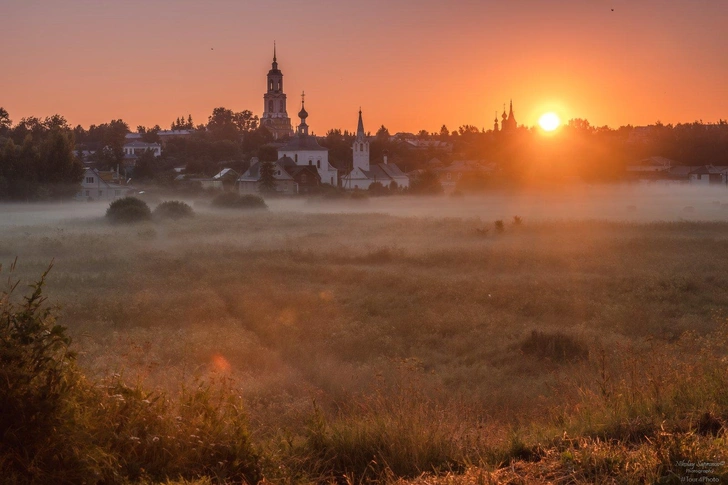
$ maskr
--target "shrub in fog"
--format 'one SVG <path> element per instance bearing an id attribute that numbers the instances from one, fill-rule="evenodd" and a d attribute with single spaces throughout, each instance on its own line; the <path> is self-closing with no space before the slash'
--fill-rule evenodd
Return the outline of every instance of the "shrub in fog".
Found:
<path id="1" fill-rule="evenodd" d="M 259 196 L 250 194 L 240 195 L 234 192 L 226 192 L 213 198 L 212 203 L 213 206 L 223 208 L 257 209 L 267 209 L 267 206 L 263 198 Z"/>
<path id="2" fill-rule="evenodd" d="M 176 220 L 184 218 L 189 218 L 194 216 L 194 210 L 187 204 L 180 201 L 165 201 L 158 205 L 153 212 L 154 217 L 162 219 L 172 219 Z"/>
<path id="3" fill-rule="evenodd" d="M 127 197 L 113 201 L 106 212 L 106 217 L 113 223 L 130 223 L 148 220 L 151 218 L 151 212 L 146 202 L 134 197 Z"/>
<path id="4" fill-rule="evenodd" d="M 503 232 L 505 227 L 503 220 L 496 220 L 494 223 L 495 230 L 498 232 Z"/>
<path id="5" fill-rule="evenodd" d="M 137 483 L 142 479 L 147 483 L 167 482 L 169 477 L 190 480 L 206 475 L 214 476 L 222 483 L 256 483 L 261 479 L 259 460 L 248 433 L 242 399 L 235 392 L 205 384 L 183 389 L 179 398 L 173 400 L 160 393 L 151 393 L 140 386 L 128 386 L 117 376 L 102 383 L 95 383 L 85 378 L 77 366 L 65 328 L 57 324 L 53 309 L 44 304 L 45 298 L 42 293 L 47 271 L 20 303 L 15 303 L 12 294 L 17 284 L 0 293 L 0 433 L 0 474 L 2 483 Z"/>

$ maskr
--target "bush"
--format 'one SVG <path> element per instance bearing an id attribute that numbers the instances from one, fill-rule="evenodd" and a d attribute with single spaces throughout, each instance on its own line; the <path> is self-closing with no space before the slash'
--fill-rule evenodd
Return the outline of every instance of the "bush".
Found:
<path id="1" fill-rule="evenodd" d="M 500 232 L 499 233 L 504 231 L 505 227 L 503 220 L 496 220 L 494 223 L 494 225 L 496 232 Z"/>
<path id="2" fill-rule="evenodd" d="M 443 193 L 443 188 L 439 181 L 438 175 L 434 172 L 427 170 L 425 170 L 412 180 L 410 184 L 410 193 L 420 195 L 435 195 Z"/>
<path id="3" fill-rule="evenodd" d="M 156 483 L 172 479 L 194 479 L 208 475 L 223 483 L 257 483 L 261 478 L 259 458 L 250 441 L 241 397 L 227 387 L 199 384 L 190 390 L 184 389 L 180 398 L 174 402 L 162 394 L 151 393 L 138 386 L 129 387 L 117 376 L 101 385 L 87 381 L 77 368 L 64 327 L 56 325 L 53 311 L 45 306 L 42 291 L 48 270 L 20 305 L 13 303 L 11 298 L 17 283 L 0 295 L 0 441 L 0 474 L 3 483 L 126 483 L 143 479 Z"/>
<path id="4" fill-rule="evenodd" d="M 267 209 L 267 206 L 263 198 L 259 196 L 250 194 L 242 195 L 232 192 L 226 192 L 215 197 L 212 201 L 212 206 L 223 208 L 257 209 Z"/>
<path id="5" fill-rule="evenodd" d="M 154 217 L 162 219 L 171 219 L 178 220 L 184 218 L 189 218 L 194 216 L 194 210 L 187 204 L 180 201 L 165 201 L 158 205 L 153 212 Z"/>
<path id="6" fill-rule="evenodd" d="M 127 197 L 113 201 L 106 212 L 106 217 L 113 223 L 130 223 L 148 220 L 151 218 L 151 212 L 146 202 L 134 197 Z"/>

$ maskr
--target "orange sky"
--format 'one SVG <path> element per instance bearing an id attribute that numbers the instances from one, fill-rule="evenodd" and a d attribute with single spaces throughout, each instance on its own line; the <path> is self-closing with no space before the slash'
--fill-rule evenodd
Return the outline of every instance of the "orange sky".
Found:
<path id="1" fill-rule="evenodd" d="M 438 131 L 443 122 L 452 130 L 465 123 L 491 129 L 495 110 L 512 98 L 519 123 L 534 125 L 542 111 L 556 109 L 563 119 L 586 118 L 594 125 L 610 125 L 687 122 L 701 119 L 710 122 L 728 118 L 728 2 L 721 0 L 527 0 L 473 1 L 392 0 L 348 1 L 318 0 L 136 0 L 118 1 L 74 0 L 5 0 L 0 5 L 3 33 L 0 54 L 0 105 L 6 108 L 15 123 L 25 116 L 64 115 L 71 124 L 91 125 L 121 118 L 133 128 L 140 124 L 168 126 L 177 116 L 191 113 L 195 122 L 203 122 L 216 106 L 262 114 L 265 76 L 270 67 L 273 39 L 277 41 L 279 63 L 295 126 L 301 90 L 305 90 L 309 126 L 319 135 L 331 127 L 354 130 L 360 104 L 367 130 L 375 131 L 383 123 L 391 131 Z"/>

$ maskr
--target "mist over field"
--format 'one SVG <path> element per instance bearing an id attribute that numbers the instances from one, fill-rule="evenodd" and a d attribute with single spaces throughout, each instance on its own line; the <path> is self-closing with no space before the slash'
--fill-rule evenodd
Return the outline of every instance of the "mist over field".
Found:
<path id="1" fill-rule="evenodd" d="M 683 433 L 709 417 L 720 428 L 725 418 L 725 375 L 728 259 L 720 257 L 728 248 L 728 189 L 678 185 L 585 186 L 561 191 L 502 192 L 479 196 L 377 197 L 355 200 L 269 198 L 267 211 L 216 209 L 205 199 L 187 200 L 196 212 L 194 218 L 111 225 L 104 216 L 108 203 L 18 204 L 0 206 L 0 257 L 4 276 L 30 285 L 54 261 L 45 286 L 48 303 L 58 307 L 59 323 L 67 327 L 81 368 L 91 380 L 119 377 L 177 397 L 201 382 L 219 382 L 244 402 L 252 437 L 272 462 L 285 464 L 273 474 L 330 477 L 352 472 L 378 481 L 388 473 L 410 478 L 429 470 L 463 470 L 475 463 L 504 480 L 498 464 L 534 455 L 568 471 L 571 464 L 540 450 L 555 437 L 582 436 L 581 445 L 555 444 L 570 453 L 619 453 L 623 475 L 636 479 L 658 477 L 676 458 L 633 436 L 652 436 L 662 425 Z M 697 448 L 678 455 L 693 459 L 726 456 L 711 433 L 686 435 Z M 152 209 L 166 198 L 143 193 Z M 615 440 L 606 452 L 595 438 Z M 634 468 L 649 459 L 650 467 Z M 580 481 L 591 482 L 586 470 Z"/>
<path id="2" fill-rule="evenodd" d="M 722 221 L 728 219 L 728 186 L 698 186 L 682 184 L 659 184 L 641 183 L 620 185 L 584 185 L 556 190 L 530 191 L 506 191 L 480 195 L 420 197 L 401 196 L 379 197 L 347 202 L 316 199 L 298 199 L 278 198 L 267 200 L 272 212 L 335 213 L 377 213 L 401 217 L 480 218 L 485 221 L 511 218 L 515 215 L 534 221 L 577 220 L 598 220 L 644 222 L 667 221 Z M 109 204 L 105 202 L 66 202 L 62 203 L 0 204 L 0 227 L 45 224 L 64 221 L 103 217 Z M 209 211 L 208 202 L 187 200 L 197 211 Z M 165 200 L 164 196 L 151 194 L 150 201 Z"/>

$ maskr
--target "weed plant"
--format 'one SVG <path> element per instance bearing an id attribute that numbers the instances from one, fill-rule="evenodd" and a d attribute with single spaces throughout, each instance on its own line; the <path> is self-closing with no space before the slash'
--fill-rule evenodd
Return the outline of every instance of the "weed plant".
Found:
<path id="1" fill-rule="evenodd" d="M 241 398 L 226 386 L 198 385 L 191 389 L 184 388 L 179 399 L 174 402 L 161 393 L 150 393 L 138 386 L 128 386 L 117 376 L 100 383 L 87 381 L 75 364 L 75 354 L 69 350 L 70 341 L 65 328 L 55 323 L 55 311 L 45 305 L 42 292 L 49 269 L 31 286 L 32 292 L 19 304 L 12 301 L 17 282 L 0 295 L 0 445 L 0 475 L 5 483 L 116 483 L 146 479 L 157 482 L 179 478 L 213 477 L 216 481 L 255 482 L 260 478 L 258 457 L 251 444 Z"/>

